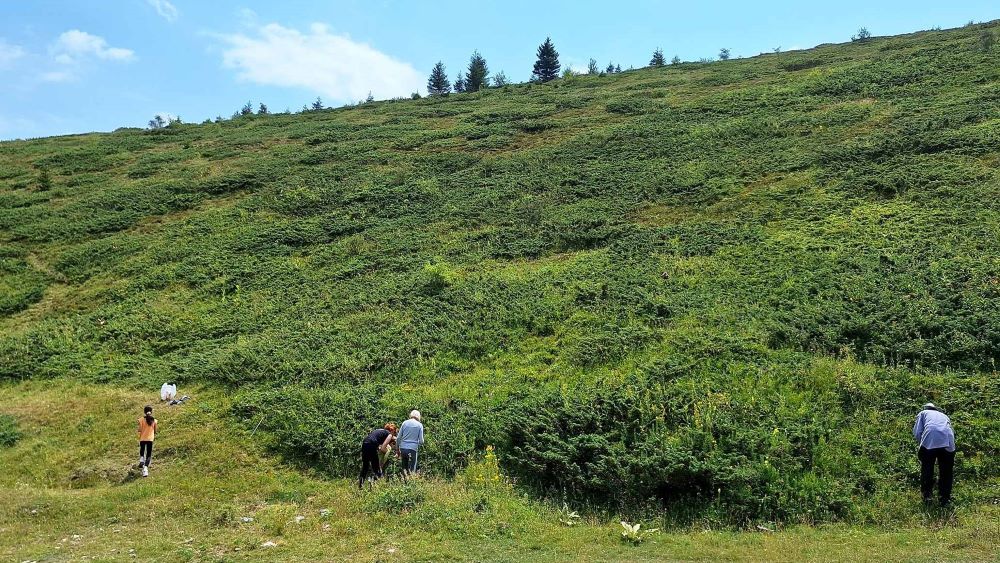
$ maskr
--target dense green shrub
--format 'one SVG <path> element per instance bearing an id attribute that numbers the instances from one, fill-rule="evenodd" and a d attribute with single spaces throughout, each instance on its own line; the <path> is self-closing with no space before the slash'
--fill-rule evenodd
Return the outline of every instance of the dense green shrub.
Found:
<path id="1" fill-rule="evenodd" d="M 414 480 L 404 482 L 399 481 L 382 484 L 366 494 L 363 500 L 362 507 L 365 513 L 382 512 L 395 515 L 418 507 L 425 499 L 427 495 L 426 491 L 422 484 Z"/>
<path id="2" fill-rule="evenodd" d="M 628 381 L 524 387 L 516 378 L 468 381 L 439 395 L 416 394 L 393 387 L 344 387 L 339 391 L 279 390 L 242 394 L 238 412 L 251 421 L 264 417 L 262 427 L 275 435 L 277 447 L 293 455 L 307 453 L 335 473 L 351 476 L 358 462 L 358 444 L 369 429 L 389 420 L 399 421 L 412 406 L 419 406 L 426 419 L 428 442 L 420 458 L 425 472 L 452 475 L 477 451 L 495 443 L 500 461 L 518 483 L 544 494 L 581 502 L 606 502 L 628 509 L 653 498 L 678 518 L 710 513 L 728 523 L 783 520 L 820 521 L 857 518 L 856 508 L 879 496 L 913 484 L 917 469 L 908 431 L 922 397 L 933 397 L 949 411 L 962 437 L 960 473 L 970 478 L 996 478 L 1000 470 L 995 464 L 976 463 L 964 470 L 965 459 L 975 460 L 978 452 L 996 452 L 998 445 L 990 434 L 999 430 L 989 411 L 1000 403 L 1000 388 L 987 377 L 932 376 L 899 370 L 874 371 L 857 365 L 828 361 L 810 362 L 807 356 L 755 361 L 704 362 L 693 346 L 670 363 L 657 358 L 642 365 Z M 465 390 L 480 389 L 470 397 Z"/>
<path id="3" fill-rule="evenodd" d="M 21 439 L 21 432 L 19 431 L 16 419 L 9 415 L 0 413 L 0 448 L 6 448 L 14 445 Z"/>

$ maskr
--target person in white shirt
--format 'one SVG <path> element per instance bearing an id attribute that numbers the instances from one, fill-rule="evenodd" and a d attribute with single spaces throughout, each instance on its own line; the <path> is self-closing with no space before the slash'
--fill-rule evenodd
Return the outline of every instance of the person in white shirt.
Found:
<path id="1" fill-rule="evenodd" d="M 161 387 L 160 393 L 161 397 L 161 401 L 173 401 L 177 393 L 176 384 L 173 382 L 165 382 Z"/>
<path id="2" fill-rule="evenodd" d="M 932 403 L 927 403 L 917 416 L 912 434 L 919 445 L 918 457 L 921 463 L 921 490 L 924 502 L 931 502 L 935 478 L 934 471 L 936 463 L 938 465 L 939 477 L 938 489 L 941 506 L 950 505 L 953 482 L 953 471 L 955 455 L 955 438 L 949 417 L 942 412 Z"/>
<path id="3" fill-rule="evenodd" d="M 424 430 L 421 420 L 421 413 L 417 410 L 412 410 L 408 419 L 400 425 L 397 441 L 401 458 L 403 473 L 404 477 L 410 475 L 415 474 L 417 469 L 417 451 L 420 445 L 424 444 Z"/>

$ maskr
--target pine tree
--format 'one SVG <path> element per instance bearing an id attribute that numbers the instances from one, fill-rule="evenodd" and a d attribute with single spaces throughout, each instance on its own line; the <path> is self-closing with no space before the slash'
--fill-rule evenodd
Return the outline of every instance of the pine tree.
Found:
<path id="1" fill-rule="evenodd" d="M 167 122 L 161 114 L 156 114 L 153 119 L 149 120 L 148 125 L 149 129 L 160 129 L 166 126 Z"/>
<path id="2" fill-rule="evenodd" d="M 608 66 L 606 67 L 605 71 L 607 74 L 611 74 L 615 73 L 615 67 L 613 63 L 609 62 Z"/>
<path id="3" fill-rule="evenodd" d="M 600 70 L 597 63 L 596 59 L 590 58 L 588 65 L 588 73 L 594 75 L 600 74 Z"/>
<path id="4" fill-rule="evenodd" d="M 679 64 L 682 62 L 679 56 L 675 55 L 671 60 L 671 64 L 674 65 Z"/>
<path id="5" fill-rule="evenodd" d="M 375 101 L 375 99 L 372 92 L 370 90 L 365 100 L 365 103 L 371 103 Z"/>
<path id="6" fill-rule="evenodd" d="M 465 81 L 463 77 L 462 73 L 459 73 L 454 82 L 453 87 L 454 92 L 459 93 L 464 93 L 466 90 Z"/>
<path id="7" fill-rule="evenodd" d="M 311 109 L 315 111 L 321 110 L 325 108 L 324 107 L 322 100 L 318 95 L 316 99 L 311 105 Z"/>
<path id="8" fill-rule="evenodd" d="M 268 108 L 265 103 L 260 103 L 259 106 L 258 111 L 258 115 L 269 115 L 270 113 Z"/>
<path id="9" fill-rule="evenodd" d="M 620 73 L 623 71 L 619 63 L 615 68 L 615 73 Z"/>
<path id="10" fill-rule="evenodd" d="M 871 34 L 866 27 L 861 27 L 856 34 L 851 37 L 851 42 L 862 42 L 866 41 L 871 38 Z"/>
<path id="11" fill-rule="evenodd" d="M 500 71 L 498 74 L 494 75 L 493 80 L 493 86 L 499 88 L 508 85 L 509 81 L 504 72 Z"/>
<path id="12" fill-rule="evenodd" d="M 448 94 L 451 90 L 451 84 L 447 76 L 445 67 L 440 60 L 433 68 L 427 82 L 427 91 L 429 96 L 436 96 Z"/>
<path id="13" fill-rule="evenodd" d="M 657 48 L 654 52 L 649 64 L 650 67 L 660 67 L 665 66 L 665 58 L 661 49 Z"/>
<path id="14" fill-rule="evenodd" d="M 730 49 L 728 48 L 721 48 L 718 56 L 719 60 L 725 61 L 730 59 Z"/>
<path id="15" fill-rule="evenodd" d="M 249 100 L 240 110 L 239 115 L 242 116 L 254 114 L 253 113 L 252 103 Z"/>
<path id="16" fill-rule="evenodd" d="M 466 92 L 475 92 L 488 87 L 489 84 L 488 79 L 489 73 L 486 61 L 477 50 L 471 56 L 465 76 L 464 85 Z"/>
<path id="17" fill-rule="evenodd" d="M 559 55 L 549 37 L 547 37 L 544 43 L 539 46 L 537 50 L 537 59 L 534 65 L 532 75 L 532 81 L 543 83 L 558 78 L 561 66 L 558 57 Z"/>

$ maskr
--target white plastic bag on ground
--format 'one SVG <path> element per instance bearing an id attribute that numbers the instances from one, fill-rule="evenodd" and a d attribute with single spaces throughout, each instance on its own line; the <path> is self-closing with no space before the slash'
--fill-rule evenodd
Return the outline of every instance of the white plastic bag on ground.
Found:
<path id="1" fill-rule="evenodd" d="M 160 395 L 162 401 L 168 401 L 173 400 L 177 393 L 176 385 L 169 383 L 165 383 L 161 386 Z"/>

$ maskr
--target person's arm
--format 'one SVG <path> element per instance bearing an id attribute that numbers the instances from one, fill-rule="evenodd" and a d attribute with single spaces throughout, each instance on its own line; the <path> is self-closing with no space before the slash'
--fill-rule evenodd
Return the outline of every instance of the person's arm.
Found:
<path id="1" fill-rule="evenodd" d="M 383 442 L 380 448 L 384 452 L 389 446 L 392 442 L 394 438 L 395 437 L 390 433 Z"/>
<path id="2" fill-rule="evenodd" d="M 913 430 L 913 434 L 915 441 L 920 442 L 923 432 L 924 425 L 923 414 L 921 413 L 917 415 L 917 416 Z"/>
<path id="3" fill-rule="evenodd" d="M 137 435 L 140 439 L 141 437 L 141 420 L 137 420 Z"/>
<path id="4" fill-rule="evenodd" d="M 422 424 L 421 424 L 419 428 L 419 440 L 418 442 L 421 446 L 424 442 L 424 428 Z"/>

